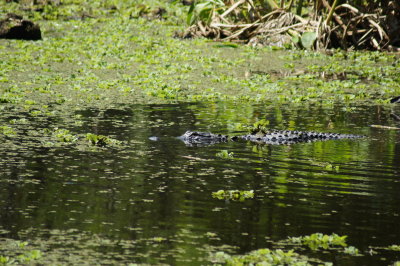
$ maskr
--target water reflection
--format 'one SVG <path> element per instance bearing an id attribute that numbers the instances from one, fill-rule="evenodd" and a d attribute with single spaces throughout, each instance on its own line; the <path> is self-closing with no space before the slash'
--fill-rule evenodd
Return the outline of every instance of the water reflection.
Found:
<path id="1" fill-rule="evenodd" d="M 6 237 L 19 238 L 23 231 L 26 238 L 55 236 L 53 229 L 64 230 L 78 229 L 72 235 L 83 231 L 101 235 L 109 239 L 118 239 L 132 242 L 110 246 L 98 244 L 103 249 L 103 256 L 129 261 L 153 263 L 194 263 L 206 260 L 210 247 L 226 245 L 233 252 L 243 253 L 258 248 L 270 246 L 275 240 L 318 232 L 349 235 L 349 243 L 365 250 L 371 245 L 384 246 L 398 243 L 400 218 L 399 149 L 398 132 L 369 128 L 370 124 L 394 124 L 389 111 L 378 107 L 356 107 L 350 110 L 339 106 L 324 107 L 318 106 L 296 107 L 282 106 L 240 105 L 225 103 L 198 104 L 122 106 L 106 110 L 91 109 L 76 111 L 72 116 L 52 120 L 51 127 L 66 128 L 78 134 L 92 133 L 106 135 L 124 142 L 123 148 L 107 148 L 94 151 L 71 145 L 48 147 L 41 145 L 40 136 L 27 134 L 8 139 L 0 150 L 0 227 L 9 231 Z M 250 125 L 260 119 L 270 120 L 270 128 L 360 134 L 367 135 L 368 139 L 338 140 L 288 145 L 255 145 L 251 143 L 222 143 L 205 147 L 188 147 L 176 138 L 187 130 L 197 130 L 236 135 L 240 124 Z M 211 193 L 220 189 L 255 190 L 255 198 L 244 202 L 229 202 L 212 199 Z M 353 258 L 358 264 L 381 263 L 377 254 L 372 258 Z M 33 120 L 27 126 L 35 130 L 51 124 Z M 233 159 L 223 159 L 216 156 L 222 149 L 234 153 Z M 388 254 L 390 260 L 399 259 L 396 255 Z M 148 137 L 157 137 L 156 142 Z M 29 228 L 35 229 L 26 233 Z"/>

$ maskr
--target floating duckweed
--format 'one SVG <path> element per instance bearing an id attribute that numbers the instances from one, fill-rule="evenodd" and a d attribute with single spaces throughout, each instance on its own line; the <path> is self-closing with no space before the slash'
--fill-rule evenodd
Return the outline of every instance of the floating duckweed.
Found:
<path id="1" fill-rule="evenodd" d="M 307 236 L 295 237 L 288 238 L 291 242 L 308 246 L 311 250 L 316 250 L 320 248 L 325 249 L 331 248 L 333 246 L 340 246 L 345 247 L 347 246 L 346 241 L 347 236 L 340 236 L 334 233 L 330 235 L 326 235 L 321 233 L 315 233 Z"/>
<path id="2" fill-rule="evenodd" d="M 0 265 L 21 264 L 34 264 L 34 260 L 40 259 L 42 256 L 42 252 L 36 249 L 32 249 L 28 247 L 28 242 L 23 242 L 15 240 L 9 239 L 5 239 L 1 241 L 0 250 L 2 250 L 3 255 L 0 255 Z"/>
<path id="3" fill-rule="evenodd" d="M 254 196 L 254 194 L 253 190 L 246 191 L 232 190 L 220 190 L 216 192 L 214 192 L 212 193 L 212 197 L 215 198 L 222 200 L 226 200 L 243 201 L 246 199 L 255 197 Z"/>
<path id="4" fill-rule="evenodd" d="M 9 124 L 13 124 L 11 125 L 18 124 L 28 124 L 29 122 L 26 118 L 23 118 L 19 119 L 11 119 L 9 122 Z"/>
<path id="5" fill-rule="evenodd" d="M 221 158 L 226 159 L 232 158 L 234 157 L 234 153 L 232 152 L 228 152 L 228 150 L 221 150 L 220 152 L 216 153 L 216 156 Z"/>
<path id="6" fill-rule="evenodd" d="M 310 265 L 310 259 L 297 253 L 292 250 L 286 252 L 280 249 L 275 250 L 271 250 L 267 248 L 251 251 L 249 254 L 243 255 L 230 255 L 223 252 L 218 252 L 213 256 L 212 260 L 217 263 L 228 265 L 286 265 Z"/>
<path id="7" fill-rule="evenodd" d="M 311 246 L 314 251 L 319 248 L 328 249 L 333 249 L 352 256 L 360 256 L 359 251 L 355 246 L 346 246 L 345 240 L 347 236 L 340 236 L 336 234 L 326 235 L 320 233 L 316 233 L 308 236 L 296 237 L 290 237 L 286 240 L 280 242 L 280 247 L 288 245 L 293 247 L 290 250 L 276 249 L 275 250 L 266 248 L 256 250 L 244 255 L 230 255 L 222 251 L 212 254 L 210 261 L 217 264 L 234 265 L 304 265 L 334 265 L 330 262 L 325 262 L 318 259 L 306 256 L 298 253 L 303 248 L 291 245 L 296 244 Z M 342 249 L 337 249 L 338 246 L 345 247 Z"/>
<path id="8" fill-rule="evenodd" d="M 86 134 L 86 138 L 89 142 L 89 143 L 95 146 L 103 147 L 107 146 L 118 145 L 120 144 L 120 141 L 113 139 L 103 135 L 98 135 L 90 133 L 88 133 Z"/>
<path id="9" fill-rule="evenodd" d="M 70 133 L 70 131 L 65 129 L 60 129 L 56 128 L 52 134 L 52 136 L 58 140 L 58 141 L 63 142 L 69 143 L 71 142 L 75 142 L 78 138 L 78 137 Z"/>
<path id="10" fill-rule="evenodd" d="M 10 93 L 4 93 L 4 94 L 0 96 L 0 103 L 17 103 L 20 99 L 20 97 L 18 95 Z"/>
<path id="11" fill-rule="evenodd" d="M 339 165 L 334 164 L 327 162 L 321 162 L 314 160 L 311 159 L 309 160 L 311 164 L 312 165 L 324 168 L 327 170 L 330 170 L 339 171 L 340 167 Z"/>
<path id="12" fill-rule="evenodd" d="M 268 131 L 268 127 L 270 123 L 270 121 L 265 119 L 261 119 L 253 124 L 253 126 L 248 127 L 249 132 L 252 133 L 264 133 Z"/>
<path id="13" fill-rule="evenodd" d="M 0 126 L 0 134 L 7 136 L 11 136 L 16 134 L 16 133 L 13 128 L 12 128 L 8 126 Z"/>
<path id="14" fill-rule="evenodd" d="M 78 136 L 71 134 L 71 132 L 70 131 L 66 129 L 61 129 L 57 128 L 51 129 L 47 128 L 40 131 L 45 135 L 50 136 L 53 141 L 55 141 L 63 143 L 72 143 L 78 140 Z"/>
<path id="15" fill-rule="evenodd" d="M 344 253 L 355 256 L 358 255 L 359 255 L 359 251 L 356 247 L 352 246 L 348 246 L 350 247 L 345 247 L 343 251 Z"/>
<path id="16" fill-rule="evenodd" d="M 400 251 L 400 245 L 392 245 L 388 247 L 389 250 L 398 251 Z"/>

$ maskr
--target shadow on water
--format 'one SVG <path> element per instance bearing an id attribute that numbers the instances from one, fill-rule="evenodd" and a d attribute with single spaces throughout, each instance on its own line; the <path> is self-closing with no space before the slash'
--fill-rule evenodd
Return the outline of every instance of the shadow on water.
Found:
<path id="1" fill-rule="evenodd" d="M 204 104 L 154 105 L 135 105 L 103 110 L 92 109 L 76 111 L 73 118 L 59 118 L 52 122 L 51 127 L 65 128 L 77 134 L 93 133 L 110 136 L 121 141 L 121 147 L 87 149 L 74 145 L 52 146 L 44 145 L 40 135 L 24 134 L 50 125 L 39 120 L 20 126 L 17 137 L 7 138 L 0 150 L 0 229 L 4 230 L 4 237 L 47 243 L 49 247 L 58 247 L 62 241 L 70 248 L 64 252 L 84 248 L 99 253 L 93 253 L 101 261 L 112 259 L 122 262 L 132 261 L 147 263 L 205 263 L 210 251 L 226 250 L 240 254 L 263 247 L 274 247 L 275 242 L 290 237 L 318 233 L 348 235 L 348 242 L 362 250 L 363 257 L 315 255 L 335 263 L 350 265 L 371 264 L 386 264 L 400 259 L 399 253 L 384 253 L 386 261 L 382 261 L 383 254 L 368 254 L 370 248 L 399 244 L 400 168 L 398 161 L 400 154 L 399 133 L 394 131 L 369 128 L 371 124 L 396 125 L 396 121 L 390 118 L 390 110 L 380 107 L 309 106 L 305 107 L 242 105 L 223 103 Z M 241 125 L 250 125 L 261 119 L 270 120 L 270 128 L 360 134 L 367 135 L 366 139 L 329 141 L 286 145 L 256 145 L 249 143 L 224 143 L 203 147 L 189 147 L 176 138 L 188 129 L 235 135 L 241 131 Z M 254 190 L 255 197 L 242 202 L 217 200 L 210 195 L 220 189 L 229 190 Z M 216 156 L 222 149 L 234 153 L 233 158 L 225 159 Z"/>

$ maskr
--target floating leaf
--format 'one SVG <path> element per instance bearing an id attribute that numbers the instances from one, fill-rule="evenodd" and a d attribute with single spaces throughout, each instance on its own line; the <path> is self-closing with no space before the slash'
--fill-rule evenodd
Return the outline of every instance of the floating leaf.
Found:
<path id="1" fill-rule="evenodd" d="M 301 38 L 301 42 L 302 46 L 306 49 L 311 49 L 314 43 L 317 38 L 317 34 L 314 32 L 306 32 L 302 34 Z"/>
<path id="2" fill-rule="evenodd" d="M 255 197 L 254 196 L 254 194 L 253 190 L 248 191 L 230 190 L 218 190 L 220 191 L 214 192 L 212 194 L 213 198 L 216 198 L 222 200 L 245 201 L 244 200 L 246 199 Z"/>
<path id="3" fill-rule="evenodd" d="M 389 250 L 396 251 L 400 251 L 400 245 L 392 245 L 388 247 Z"/>
<path id="4" fill-rule="evenodd" d="M 226 159 L 233 158 L 234 154 L 233 152 L 228 152 L 228 150 L 223 150 L 220 152 L 215 154 L 217 155 L 215 156 Z"/>
<path id="5" fill-rule="evenodd" d="M 355 256 L 359 254 L 359 250 L 353 246 L 348 246 L 350 247 L 345 247 L 344 251 L 343 252 L 347 254 Z"/>
<path id="6" fill-rule="evenodd" d="M 272 250 L 265 248 L 253 251 L 245 255 L 234 255 L 232 256 L 224 252 L 216 252 L 212 258 L 212 261 L 215 263 L 227 265 L 312 265 L 308 263 L 309 259 L 306 257 L 294 252 L 293 250 L 285 251 L 280 249 Z"/>
<path id="7" fill-rule="evenodd" d="M 320 248 L 325 249 L 327 249 L 333 246 L 340 246 L 345 247 L 347 246 L 346 241 L 347 236 L 340 236 L 336 234 L 327 235 L 320 233 L 316 233 L 306 236 L 299 237 L 293 238 L 288 238 L 294 243 L 300 244 L 298 243 L 300 243 L 307 246 L 312 250 L 316 250 Z"/>

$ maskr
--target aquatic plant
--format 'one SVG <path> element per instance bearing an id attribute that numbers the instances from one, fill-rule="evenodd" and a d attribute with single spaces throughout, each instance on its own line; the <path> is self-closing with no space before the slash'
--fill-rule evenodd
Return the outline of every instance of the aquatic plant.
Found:
<path id="1" fill-rule="evenodd" d="M 17 95 L 12 93 L 5 93 L 0 96 L 0 103 L 17 103 L 20 99 L 21 98 Z"/>
<path id="2" fill-rule="evenodd" d="M 248 127 L 248 131 L 252 134 L 256 134 L 258 133 L 262 134 L 268 132 L 268 127 L 270 123 L 270 121 L 265 119 L 261 119 L 254 123 L 252 126 Z"/>
<path id="3" fill-rule="evenodd" d="M 253 190 L 246 191 L 232 190 L 220 190 L 216 192 L 212 192 L 212 197 L 215 198 L 222 200 L 223 200 L 244 201 L 245 199 L 254 198 L 254 194 Z"/>
<path id="4" fill-rule="evenodd" d="M 221 150 L 220 152 L 216 153 L 216 156 L 224 159 L 230 159 L 234 157 L 234 153 L 232 152 L 228 152 L 228 150 Z"/>
<path id="5" fill-rule="evenodd" d="M 400 245 L 392 245 L 388 247 L 388 250 L 396 251 L 400 251 Z"/>
<path id="6" fill-rule="evenodd" d="M 296 238 L 290 237 L 287 240 L 279 241 L 279 247 L 286 246 L 291 246 L 291 249 L 285 251 L 284 249 L 271 249 L 265 248 L 252 251 L 250 253 L 243 255 L 230 255 L 225 252 L 217 252 L 213 254 L 210 259 L 213 263 L 229 265 L 316 265 L 314 264 L 323 265 L 334 265 L 331 263 L 322 261 L 316 258 L 309 257 L 301 254 L 298 250 L 303 250 L 297 244 L 310 246 L 312 250 L 318 250 L 318 248 L 335 250 L 353 256 L 360 256 L 359 251 L 356 247 L 350 246 L 338 250 L 337 246 L 343 247 L 346 246 L 345 240 L 346 236 L 340 236 L 336 234 L 329 235 L 325 235 L 318 233 L 310 235 Z"/>
<path id="7" fill-rule="evenodd" d="M 120 141 L 113 139 L 103 135 L 98 135 L 90 133 L 87 133 L 86 135 L 86 139 L 88 140 L 91 145 L 102 147 L 113 145 L 119 145 L 120 143 Z"/>
<path id="8" fill-rule="evenodd" d="M 340 167 L 339 165 L 327 162 L 322 162 L 311 159 L 309 160 L 310 164 L 316 166 L 324 168 L 327 170 L 333 170 L 337 172 L 339 171 Z"/>
<path id="9" fill-rule="evenodd" d="M 218 252 L 214 254 L 210 260 L 214 263 L 236 266 L 243 265 L 299 265 L 310 265 L 310 259 L 297 253 L 292 250 L 286 251 L 286 252 L 280 249 L 272 250 L 265 248 L 253 251 L 245 255 L 230 255 L 224 252 Z"/>
<path id="10" fill-rule="evenodd" d="M 11 239 L 3 239 L 0 248 L 4 253 L 0 256 L 0 265 L 21 264 L 30 264 L 35 262 L 33 261 L 42 258 L 42 253 L 40 250 L 27 248 L 28 242 L 24 242 Z"/>
<path id="11" fill-rule="evenodd" d="M 327 249 L 336 246 L 346 247 L 347 246 L 346 241 L 347 236 L 340 236 L 334 233 L 330 235 L 328 235 L 320 233 L 315 233 L 310 235 L 298 237 L 290 237 L 289 239 L 292 243 L 305 245 L 309 247 L 310 249 L 315 250 L 320 249 L 318 248 Z"/>
<path id="12" fill-rule="evenodd" d="M 330 170 L 334 170 L 338 171 L 340 167 L 339 165 L 334 165 L 330 163 L 328 163 L 325 165 L 325 169 Z"/>
<path id="13" fill-rule="evenodd" d="M 45 136 L 49 136 L 52 140 L 53 142 L 66 143 L 73 143 L 77 141 L 78 140 L 78 136 L 73 134 L 68 130 L 67 129 L 53 128 L 45 128 L 45 129 L 38 131 Z M 51 146 L 55 144 L 54 143 L 45 141 L 43 139 L 43 143 L 44 143 Z"/>
<path id="14" fill-rule="evenodd" d="M 347 246 L 349 247 L 345 247 L 343 251 L 343 253 L 355 256 L 358 255 L 359 255 L 359 249 L 355 248 L 357 247 L 351 246 Z"/>
<path id="15" fill-rule="evenodd" d="M 64 129 L 60 129 L 56 128 L 52 133 L 53 138 L 57 139 L 58 141 L 68 143 L 74 142 L 79 138 L 75 135 L 71 134 L 69 130 Z"/>
<path id="16" fill-rule="evenodd" d="M 0 134 L 7 136 L 11 136 L 16 134 L 15 130 L 12 128 L 8 126 L 0 126 Z"/>

